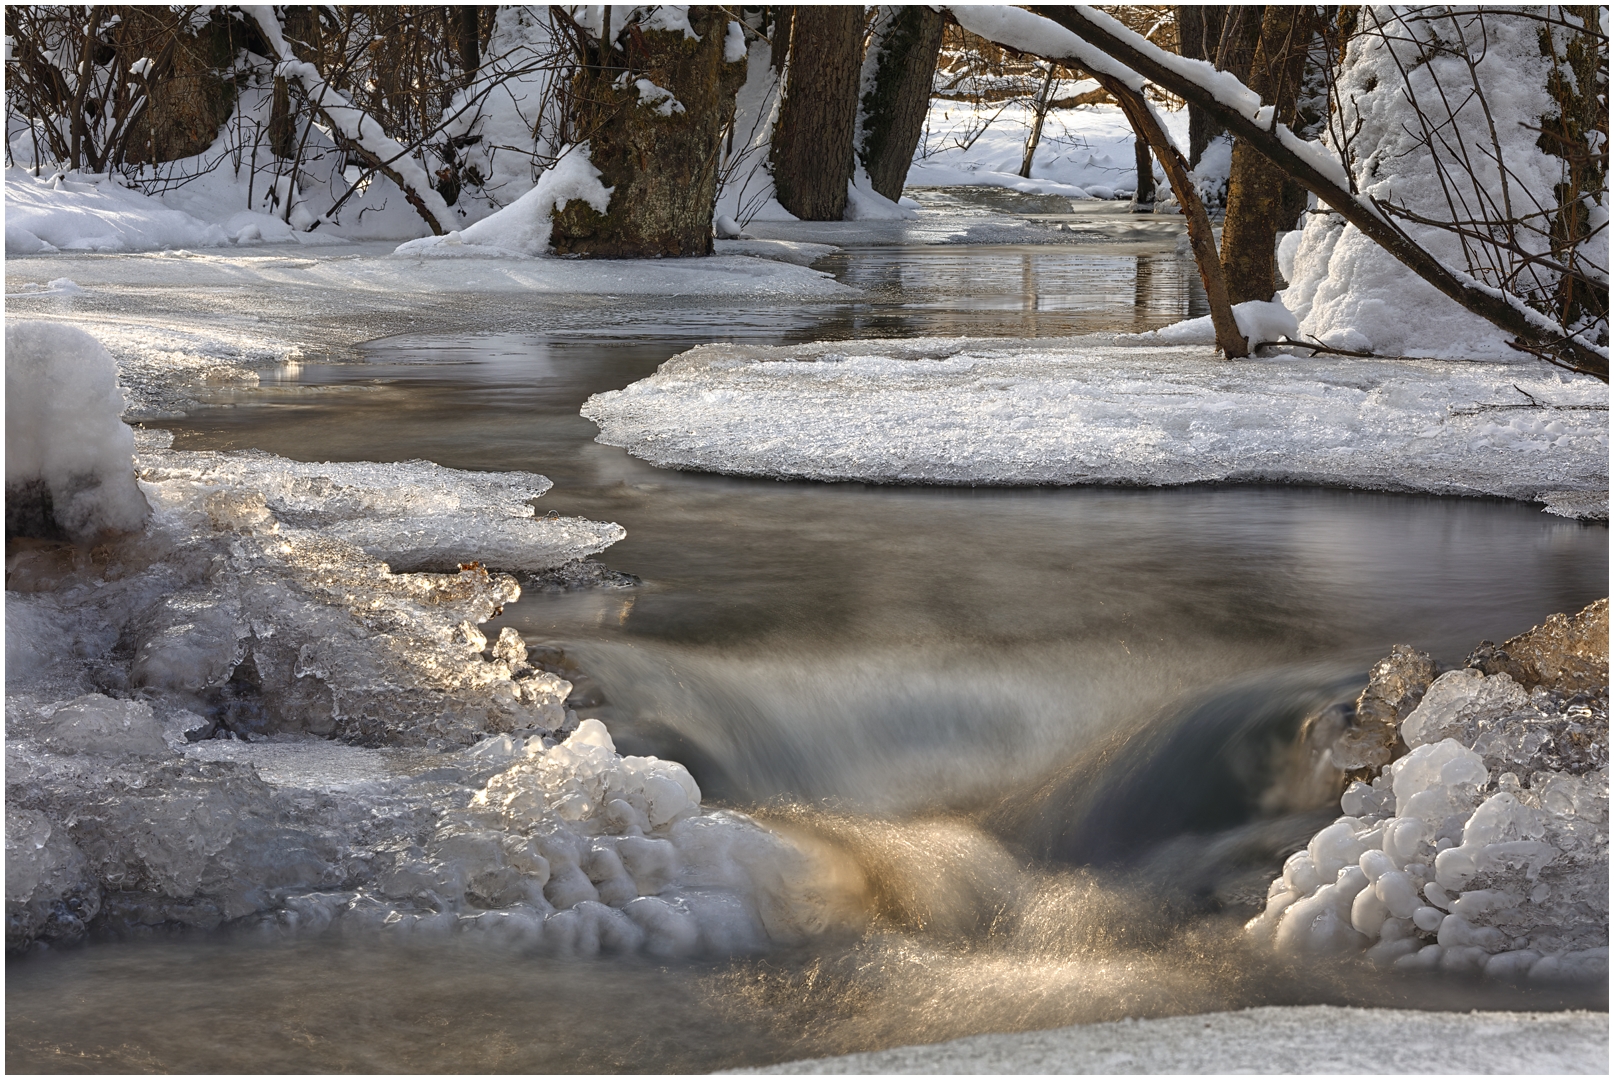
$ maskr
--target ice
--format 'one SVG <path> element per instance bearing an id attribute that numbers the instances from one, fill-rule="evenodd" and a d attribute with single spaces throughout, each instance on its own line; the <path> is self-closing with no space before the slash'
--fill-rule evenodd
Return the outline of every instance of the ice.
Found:
<path id="1" fill-rule="evenodd" d="M 120 420 L 124 404 L 113 359 L 93 337 L 78 328 L 45 322 L 20 321 L 6 323 L 6 479 L 7 533 L 39 536 L 63 533 L 77 540 L 88 540 L 105 533 L 140 529 L 150 509 L 135 482 L 132 464 L 134 433 Z"/>
<path id="2" fill-rule="evenodd" d="M 117 756 L 166 756 L 172 751 L 164 736 L 164 728 L 149 705 L 138 701 L 120 701 L 101 694 L 92 694 L 79 697 L 57 709 L 50 715 L 40 740 L 44 747 L 59 754 L 91 754 Z"/>
<path id="3" fill-rule="evenodd" d="M 626 535 L 620 526 L 577 519 L 540 519 L 532 503 L 552 486 L 546 477 L 528 473 L 486 473 L 449 469 L 424 461 L 382 464 L 294 462 L 258 451 L 230 453 L 160 450 L 142 457 L 141 476 L 148 483 L 232 492 L 249 491 L 262 495 L 262 505 L 230 502 L 227 493 L 215 501 L 218 521 L 251 524 L 254 517 L 268 512 L 278 520 L 353 545 L 397 570 L 453 570 L 463 563 L 478 563 L 501 571 L 545 571 L 602 550 Z"/>
<path id="4" fill-rule="evenodd" d="M 1438 676 L 1400 723 L 1407 752 L 1379 770 L 1371 784 L 1357 781 L 1340 801 L 1347 815 L 1314 836 L 1307 849 L 1291 856 L 1270 892 L 1266 910 L 1247 925 L 1252 936 L 1288 953 L 1361 952 L 1370 962 L 1403 970 L 1436 970 L 1455 976 L 1545 982 L 1606 980 L 1608 923 L 1607 600 L 1574 615 L 1558 615 L 1506 644 L 1533 658 L 1529 690 L 1508 674 L 1467 667 Z M 1371 691 L 1386 716 L 1393 716 L 1425 677 L 1412 650 L 1402 648 L 1375 670 Z M 1475 651 L 1481 662 L 1518 664 L 1506 651 L 1491 646 Z M 1602 684 L 1593 691 L 1584 686 L 1592 669 L 1601 669 Z"/>
<path id="5" fill-rule="evenodd" d="M 1221 361 L 1209 347 L 1122 347 L 1098 336 L 1023 342 L 973 339 L 859 340 L 774 348 L 729 344 L 705 345 L 670 359 L 647 379 L 589 399 L 582 413 L 601 427 L 599 440 L 662 467 L 744 475 L 894 483 L 1167 485 L 1235 481 L 1317 484 L 1447 494 L 1493 495 L 1530 500 L 1551 489 L 1607 490 L 1607 413 L 1573 408 L 1555 412 L 1558 432 L 1492 436 L 1492 416 L 1539 412 L 1520 392 L 1551 405 L 1601 404 L 1602 386 L 1538 365 L 1299 357 Z"/>

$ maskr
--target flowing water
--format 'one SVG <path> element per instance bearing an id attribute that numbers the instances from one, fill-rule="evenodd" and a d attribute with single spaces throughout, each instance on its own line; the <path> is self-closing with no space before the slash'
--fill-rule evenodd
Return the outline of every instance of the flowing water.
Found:
<path id="1" fill-rule="evenodd" d="M 426 949 L 319 941 L 269 947 L 227 939 L 92 945 L 9 963 L 7 1065 L 19 1070 L 694 1071 L 1081 1021 L 1287 1003 L 1377 1003 L 1419 1008 L 1606 1006 L 1606 996 L 1371 975 L 1350 967 L 1291 965 L 1251 953 L 1238 936 L 1282 858 L 1336 813 L 1328 786 L 1305 775 L 1294 745 L 1304 715 L 1355 694 L 1368 664 L 1402 641 L 1456 663 L 1482 638 L 1498 640 L 1605 594 L 1608 531 L 1505 502 L 1263 487 L 1175 489 L 913 489 L 773 482 L 662 472 L 599 444 L 577 410 L 589 394 L 623 386 L 698 342 L 969 334 L 1040 336 L 1156 326 L 1199 311 L 1191 271 L 1158 235 L 1113 229 L 1106 244 L 851 248 L 818 264 L 864 292 L 857 301 L 760 308 L 738 303 L 542 304 L 480 332 L 418 333 L 371 342 L 358 362 L 302 365 L 171 425 L 183 449 L 257 447 L 300 460 L 429 460 L 464 469 L 531 469 L 556 481 L 540 508 L 622 523 L 629 536 L 599 558 L 638 584 L 567 592 L 534 582 L 498 623 L 566 653 L 623 750 L 684 761 L 707 796 L 840 854 L 866 902 L 854 929 L 802 949 L 702 963 L 568 962 L 462 945 Z"/>

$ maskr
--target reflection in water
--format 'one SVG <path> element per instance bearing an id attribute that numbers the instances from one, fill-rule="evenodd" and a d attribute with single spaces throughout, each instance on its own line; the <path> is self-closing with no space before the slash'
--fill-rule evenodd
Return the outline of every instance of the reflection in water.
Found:
<path id="1" fill-rule="evenodd" d="M 561 332 L 507 324 L 494 333 L 377 341 L 359 365 L 305 364 L 259 391 L 172 425 L 183 449 L 257 447 L 298 459 L 433 460 L 450 467 L 541 471 L 556 482 L 543 508 L 623 523 L 629 536 L 601 559 L 644 580 L 633 590 L 528 594 L 498 622 L 562 649 L 600 685 L 619 746 L 685 761 L 712 801 L 737 806 L 814 846 L 862 906 L 836 934 L 808 949 L 705 966 L 604 959 L 582 964 L 456 945 L 423 951 L 364 943 L 99 945 L 11 963 L 6 1064 L 17 1070 L 692 1071 L 1062 1023 L 1289 1002 L 1383 1003 L 1423 1007 L 1553 1007 L 1568 999 L 1539 990 L 1387 978 L 1317 963 L 1298 969 L 1246 952 L 1237 933 L 1281 856 L 1314 830 L 1338 778 L 1296 782 L 1295 727 L 1309 709 L 1351 695 L 1366 665 L 1403 640 L 1454 663 L 1482 636 L 1498 640 L 1605 592 L 1608 532 L 1511 503 L 1269 488 L 1146 490 L 925 490 L 791 484 L 660 472 L 599 444 L 577 410 L 589 394 L 626 385 L 678 351 L 707 340 L 789 341 L 880 334 L 1058 334 L 1144 328 L 1179 318 L 1197 302 L 1191 267 L 1157 251 L 1133 254 L 1072 248 L 859 248 L 821 263 L 866 292 L 861 301 L 776 310 L 682 302 L 603 313 Z"/>

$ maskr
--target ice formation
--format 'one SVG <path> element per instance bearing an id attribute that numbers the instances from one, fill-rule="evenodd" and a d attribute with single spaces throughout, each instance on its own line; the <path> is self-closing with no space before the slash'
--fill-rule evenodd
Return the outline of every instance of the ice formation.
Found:
<path id="1" fill-rule="evenodd" d="M 136 530 L 143 524 L 149 509 L 132 475 L 133 433 L 121 420 L 124 402 L 113 360 L 95 339 L 80 329 L 46 322 L 8 322 L 6 328 L 6 483 L 7 533 L 42 536 L 60 533 L 84 541 L 103 533 Z"/>
<path id="2" fill-rule="evenodd" d="M 1540 500 L 1572 491 L 1586 492 L 1585 516 L 1606 515 L 1608 436 L 1605 388 L 1542 365 L 1285 356 L 1228 363 L 1206 346 L 1114 346 L 1106 336 L 1028 341 L 965 339 L 859 340 L 774 348 L 732 344 L 705 345 L 670 359 L 649 378 L 589 399 L 582 413 L 601 427 L 599 440 L 662 467 L 747 475 L 898 483 L 1167 485 L 1230 481 L 1265 481 Z"/>
<path id="3" fill-rule="evenodd" d="M 561 954 L 643 950 L 654 955 L 727 954 L 815 934 L 837 915 L 838 894 L 821 883 L 814 855 L 740 815 L 702 810 L 698 787 L 679 764 L 617 754 L 604 725 L 567 709 L 572 682 L 532 660 L 520 635 L 506 627 L 493 641 L 478 627 L 521 593 L 507 569 L 599 583 L 577 560 L 623 537 L 618 525 L 535 515 L 533 504 L 551 485 L 542 475 L 448 470 L 429 463 L 303 463 L 260 452 L 179 452 L 162 431 L 133 436 L 118 418 L 111 358 L 82 331 L 43 323 L 8 328 L 9 404 L 37 403 L 41 387 L 60 392 L 64 357 L 102 398 L 76 394 L 88 427 L 60 426 L 91 445 L 121 432 L 120 479 L 140 498 L 143 521 L 91 549 L 50 539 L 14 540 L 7 564 L 7 947 L 77 937 L 98 926 L 119 934 L 168 927 L 257 926 L 270 933 L 342 930 L 394 934 L 471 931 Z M 49 441 L 50 430 L 13 417 L 7 435 Z M 28 365 L 41 341 L 51 363 Z"/>
<path id="4" fill-rule="evenodd" d="M 1469 658 L 1469 666 L 1433 677 L 1433 665 L 1404 649 L 1376 669 L 1364 697 L 1403 715 L 1398 729 L 1406 752 L 1351 783 L 1340 800 L 1344 815 L 1290 857 L 1271 886 L 1266 908 L 1247 928 L 1253 937 L 1296 955 L 1360 952 L 1379 966 L 1473 974 L 1502 979 L 1606 981 L 1608 974 L 1608 605 L 1606 598 L 1574 616 L 1559 615 L 1499 648 L 1486 642 Z M 1362 758 L 1359 747 L 1336 746 L 1336 764 L 1352 769 Z"/>

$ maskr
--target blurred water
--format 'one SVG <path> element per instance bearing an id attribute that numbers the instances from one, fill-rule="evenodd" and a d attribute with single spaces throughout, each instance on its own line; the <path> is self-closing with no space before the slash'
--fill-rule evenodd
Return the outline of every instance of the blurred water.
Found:
<path id="1" fill-rule="evenodd" d="M 563 593 L 533 588 L 500 621 L 563 651 L 595 680 L 620 748 L 685 761 L 708 795 L 838 852 L 865 884 L 867 926 L 800 952 L 688 967 L 604 959 L 583 965 L 458 947 L 419 951 L 321 943 L 272 948 L 230 942 L 97 946 L 9 963 L 7 1066 L 17 1070 L 696 1071 L 1008 1029 L 1285 1002 L 1366 1002 L 1424 1007 L 1554 1007 L 1572 999 L 1538 991 L 1382 978 L 1321 965 L 1290 968 L 1244 951 L 1236 929 L 1279 859 L 1328 815 L 1326 791 L 1267 802 L 1304 711 L 1352 694 L 1368 664 L 1402 641 L 1456 663 L 1480 638 L 1500 639 L 1606 593 L 1608 532 L 1514 503 L 1282 488 L 935 490 L 781 483 L 661 472 L 597 443 L 577 410 L 589 394 L 626 385 L 682 349 L 716 339 L 775 343 L 869 335 L 991 334 L 1029 336 L 1147 328 L 1198 312 L 1193 275 L 1158 235 L 1124 236 L 1124 221 L 1090 243 L 981 247 L 888 245 L 850 249 L 819 264 L 865 292 L 854 302 L 761 309 L 738 303 L 599 304 L 586 318 L 536 306 L 480 333 L 417 334 L 372 342 L 360 363 L 303 365 L 172 425 L 183 449 L 257 447 L 300 460 L 427 458 L 455 468 L 536 470 L 556 481 L 542 508 L 623 523 L 629 535 L 600 560 L 643 581 L 633 588 Z"/>

